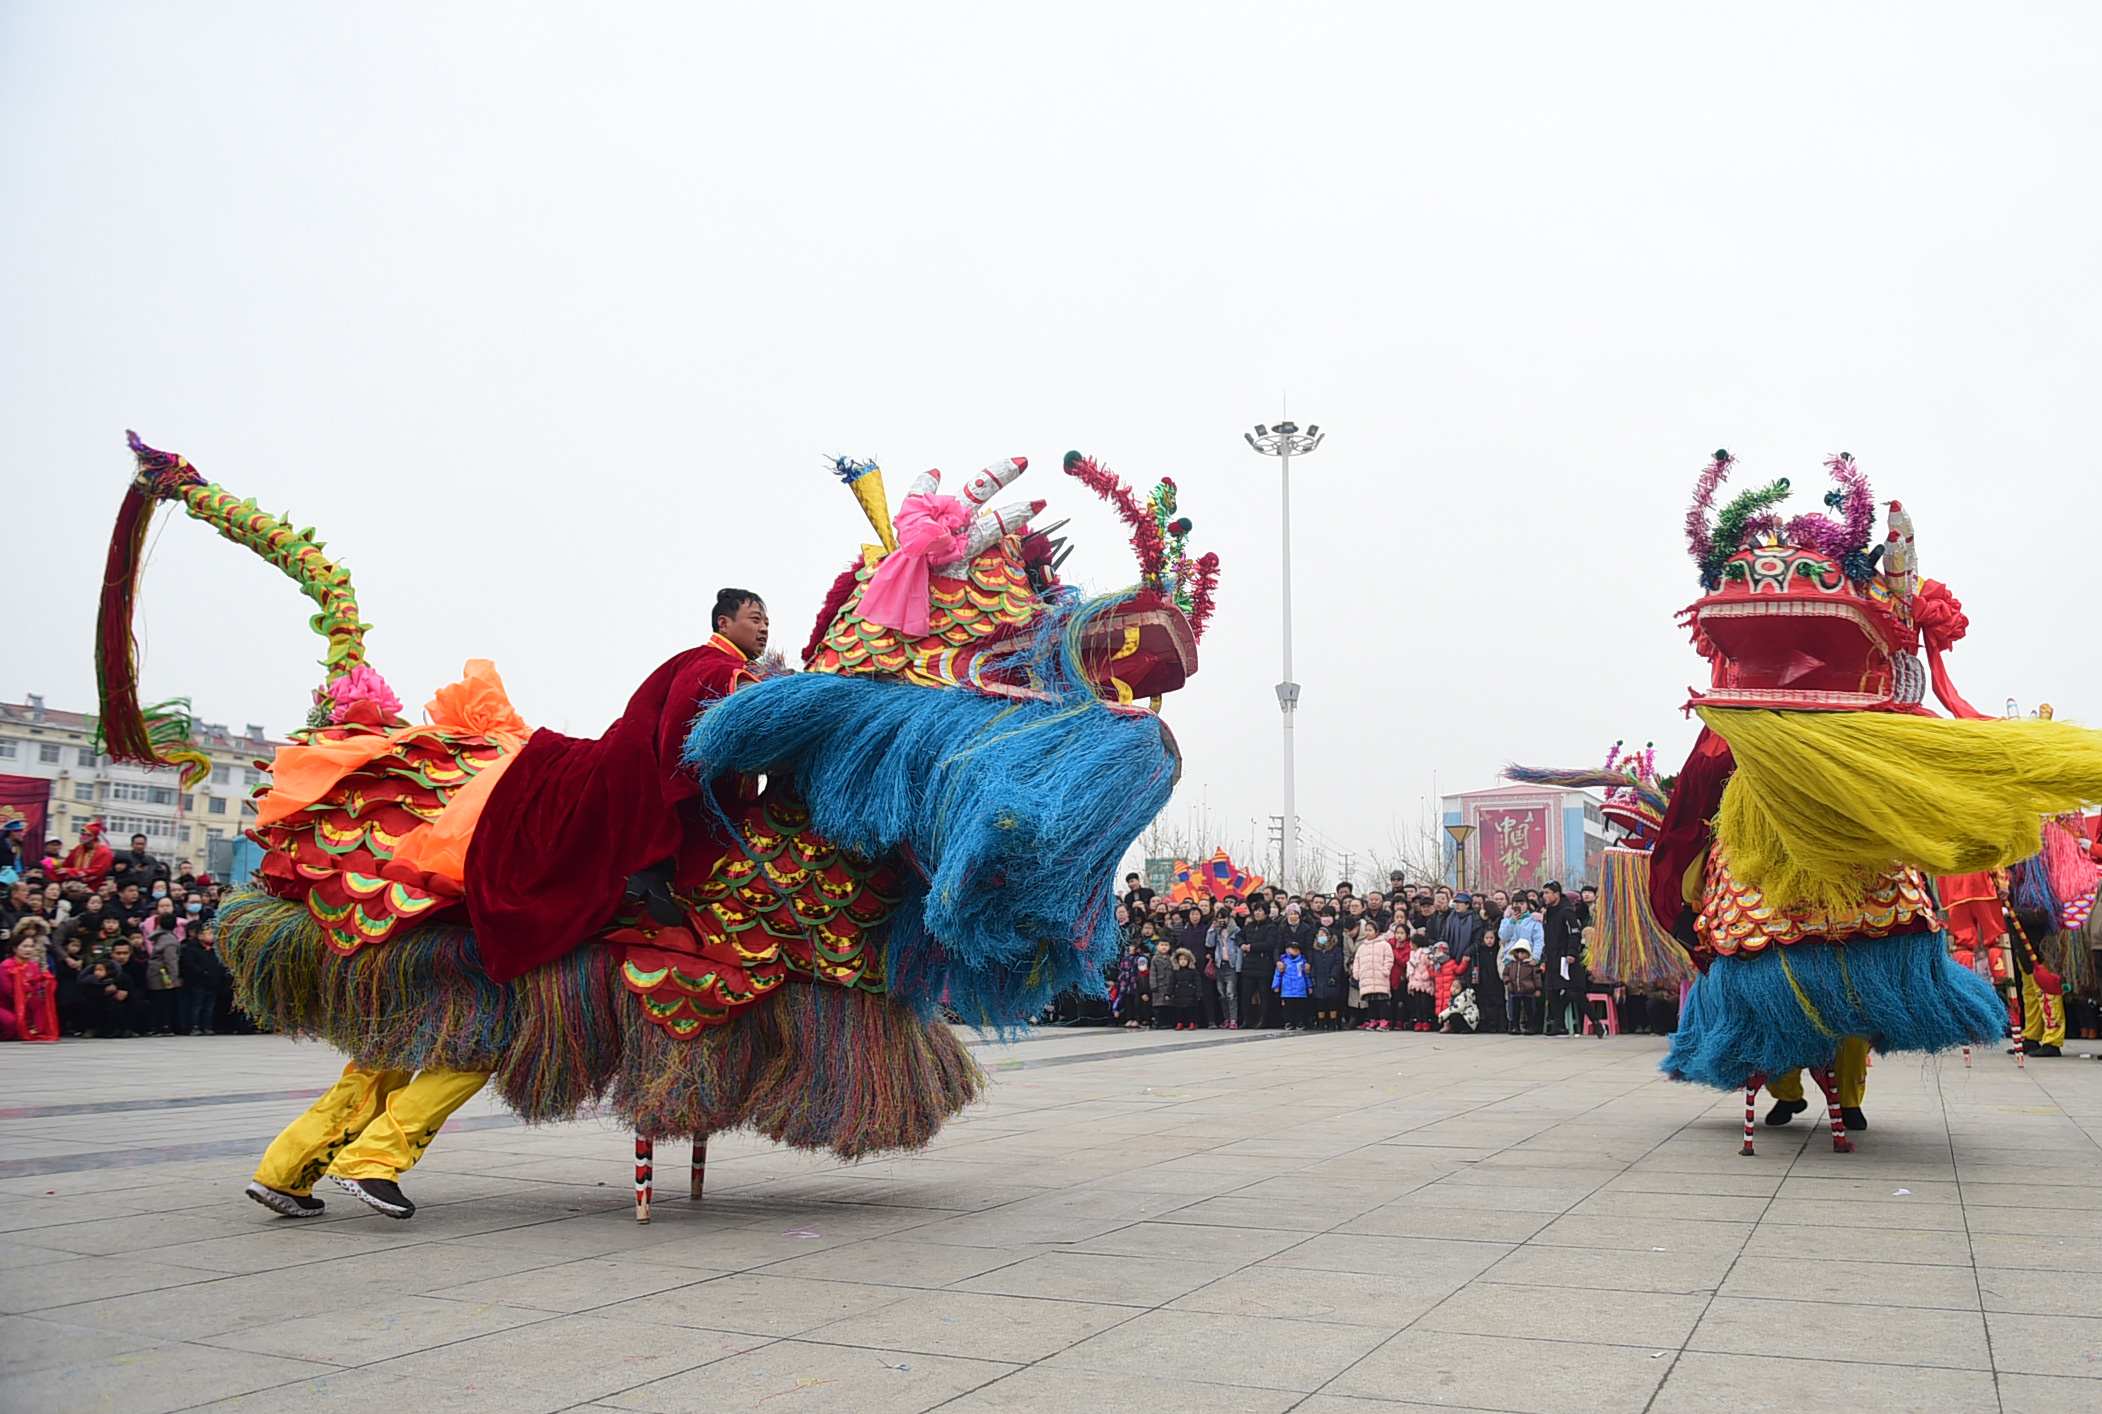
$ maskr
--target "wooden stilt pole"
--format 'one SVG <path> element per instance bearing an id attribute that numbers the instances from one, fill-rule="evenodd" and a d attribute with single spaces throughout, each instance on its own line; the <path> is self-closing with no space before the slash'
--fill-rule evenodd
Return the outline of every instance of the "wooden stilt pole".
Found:
<path id="1" fill-rule="evenodd" d="M 698 1202 L 703 1198 L 708 1137 L 707 1133 L 697 1133 L 693 1136 L 691 1162 L 689 1199 Z"/>

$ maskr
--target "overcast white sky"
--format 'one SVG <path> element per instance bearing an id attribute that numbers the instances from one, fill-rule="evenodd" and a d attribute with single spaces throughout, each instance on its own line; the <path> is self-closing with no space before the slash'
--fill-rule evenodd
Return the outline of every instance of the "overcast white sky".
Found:
<path id="1" fill-rule="evenodd" d="M 1331 434 L 1295 476 L 1301 810 L 1311 828 L 1357 851 L 1414 827 L 1432 790 L 1489 785 L 1505 760 L 1589 765 L 1614 738 L 1653 739 L 1674 763 L 1692 736 L 1676 709 L 1701 668 L 1670 619 L 1696 593 L 1679 526 L 1695 474 L 1715 446 L 1740 454 L 1742 482 L 1789 474 L 1814 507 L 1824 454 L 1843 449 L 1915 512 L 1923 567 L 1963 598 L 1974 627 L 1950 665 L 1969 697 L 2102 718 L 2091 636 L 2097 347 L 2097 9 L 2091 6 L 1549 4 L 562 5 L 103 5 L 75 1 L 0 6 L 0 453 L 11 630 L 0 637 L 0 697 L 92 707 L 91 623 L 108 528 L 129 469 L 125 427 L 321 533 L 355 572 L 375 664 L 415 704 L 471 656 L 494 657 L 529 721 L 595 733 L 657 662 L 697 640 L 718 585 L 758 588 L 791 650 L 865 527 L 822 456 L 880 455 L 895 498 L 914 471 L 1030 456 L 1025 486 L 1080 528 L 1068 576 L 1108 589 L 1134 574 L 1110 515 L 1056 470 L 1066 448 L 1086 448 L 1143 487 L 1168 473 L 1225 573 L 1201 674 L 1167 706 L 1188 761 L 1175 819 L 1203 805 L 1236 845 L 1279 808 L 1277 470 L 1240 439 L 1281 407 Z M 190 696 L 207 719 L 295 726 L 316 677 L 307 603 L 270 569 L 178 516 L 163 524 L 144 592 L 146 692 Z"/>

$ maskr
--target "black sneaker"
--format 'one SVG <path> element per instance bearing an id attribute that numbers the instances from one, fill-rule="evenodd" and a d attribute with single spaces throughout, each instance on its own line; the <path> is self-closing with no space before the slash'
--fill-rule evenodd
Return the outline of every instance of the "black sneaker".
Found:
<path id="1" fill-rule="evenodd" d="M 283 1217 L 304 1218 L 319 1216 L 325 1211 L 324 1201 L 310 1196 L 294 1194 L 269 1187 L 253 1180 L 245 1188 L 247 1196 Z"/>
<path id="2" fill-rule="evenodd" d="M 1866 1130 L 1869 1126 L 1863 1111 L 1857 1107 L 1842 1107 L 1841 1114 L 1844 1128 L 1849 1131 L 1858 1130 Z"/>
<path id="3" fill-rule="evenodd" d="M 1767 1127 L 1782 1127 L 1790 1124 L 1795 1116 L 1805 1111 L 1809 1107 L 1806 1100 L 1778 1100 L 1770 1110 L 1764 1121 Z"/>
<path id="4" fill-rule="evenodd" d="M 2062 1055 L 2061 1047 L 2038 1041 L 2025 1040 L 2022 1045 L 2022 1052 L 2025 1056 L 2046 1057 L 2057 1057 Z"/>
<path id="5" fill-rule="evenodd" d="M 349 1179 L 337 1177 L 334 1182 L 378 1212 L 395 1219 L 407 1219 L 414 1215 L 415 1207 L 394 1181 L 382 1179 Z"/>

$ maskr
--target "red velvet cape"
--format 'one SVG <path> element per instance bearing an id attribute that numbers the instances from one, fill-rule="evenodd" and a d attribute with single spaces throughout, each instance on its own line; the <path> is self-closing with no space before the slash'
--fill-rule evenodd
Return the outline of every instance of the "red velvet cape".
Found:
<path id="1" fill-rule="evenodd" d="M 1723 791 L 1736 767 L 1726 741 L 1704 726 L 1673 786 L 1670 800 L 1650 855 L 1650 903 L 1657 923 L 1670 933 L 1688 905 L 1683 895 L 1685 873 L 1713 842 L 1712 821 L 1719 810 Z M 1703 951 L 1692 956 L 1697 966 L 1705 973 L 1710 956 Z"/>
<path id="2" fill-rule="evenodd" d="M 622 716 L 598 739 L 575 739 L 545 728 L 534 733 L 490 794 L 466 855 L 465 899 L 486 972 L 497 983 L 510 980 L 573 949 L 611 920 L 631 874 L 679 853 L 690 831 L 711 835 L 717 827 L 699 799 L 704 786 L 679 767 L 679 757 L 692 722 L 706 704 L 728 694 L 748 672 L 743 652 L 720 635 L 667 661 L 636 690 Z"/>

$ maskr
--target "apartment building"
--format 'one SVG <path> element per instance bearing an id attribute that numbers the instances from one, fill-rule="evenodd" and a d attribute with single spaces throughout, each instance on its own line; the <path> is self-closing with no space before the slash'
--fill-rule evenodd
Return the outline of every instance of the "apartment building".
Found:
<path id="1" fill-rule="evenodd" d="M 97 753 L 92 742 L 94 718 L 88 714 L 46 708 L 42 696 L 30 693 L 24 703 L 0 703 L 0 775 L 40 777 L 53 781 L 51 835 L 70 847 L 87 820 L 102 817 L 112 848 L 122 849 L 131 834 L 145 834 L 150 851 L 169 860 L 187 859 L 200 869 L 208 865 L 211 841 L 236 839 L 254 818 L 250 790 L 263 778 L 255 762 L 269 759 L 280 745 L 253 723 L 238 735 L 221 724 L 197 724 L 192 743 L 213 762 L 209 779 L 189 791 L 182 790 L 179 771 L 167 768 L 147 769 L 113 761 Z"/>

